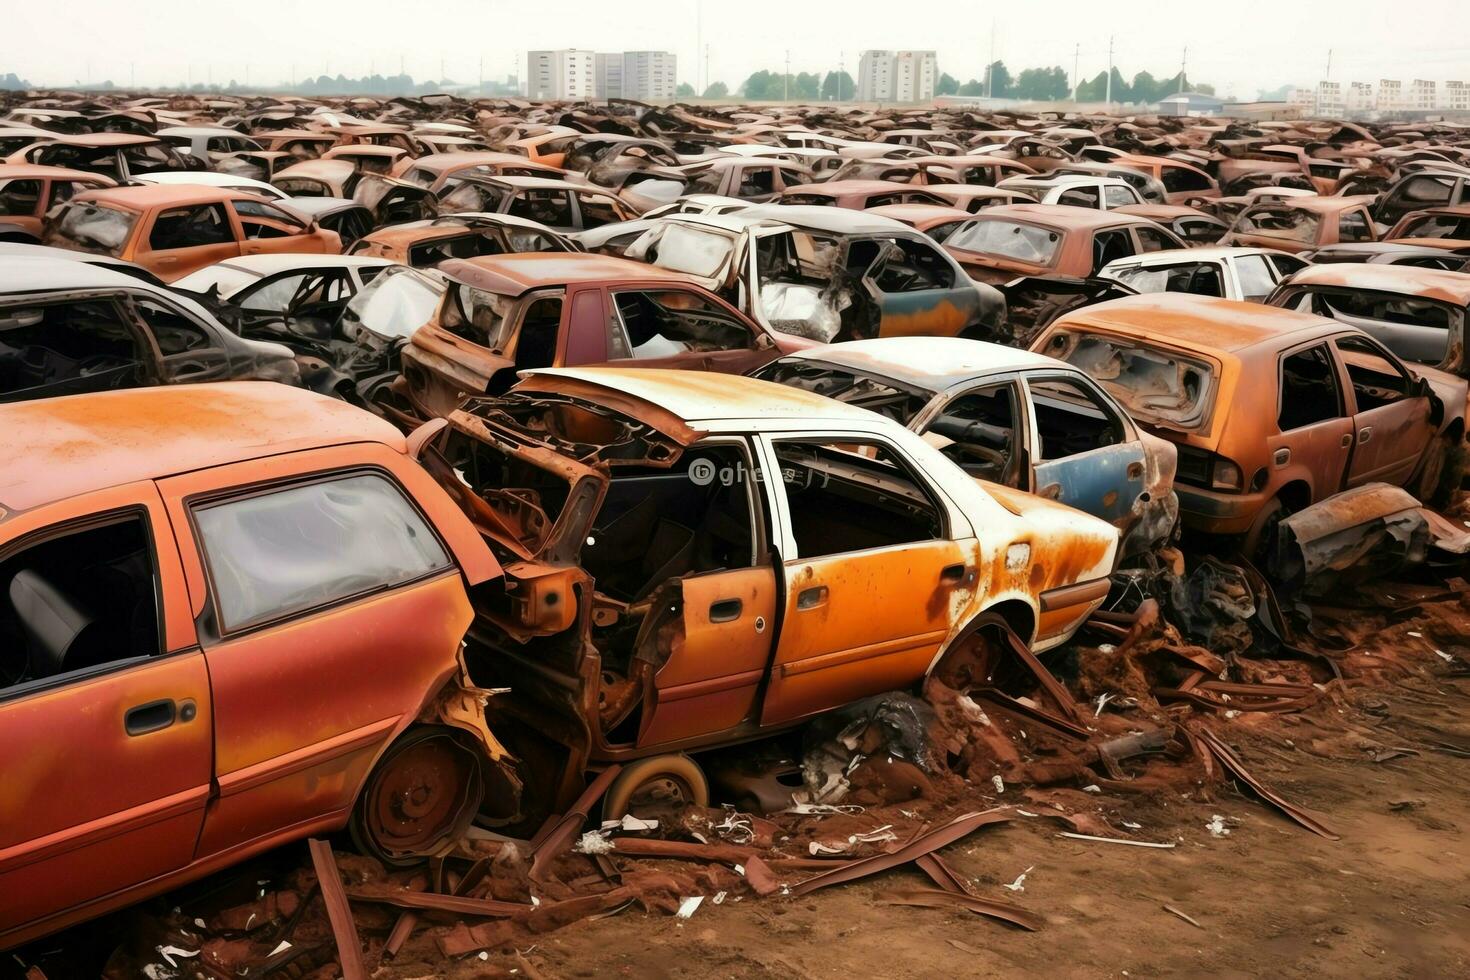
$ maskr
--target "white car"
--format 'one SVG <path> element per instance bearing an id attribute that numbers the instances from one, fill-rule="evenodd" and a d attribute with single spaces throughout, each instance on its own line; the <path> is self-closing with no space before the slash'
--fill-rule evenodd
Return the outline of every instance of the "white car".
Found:
<path id="1" fill-rule="evenodd" d="M 1310 263 L 1295 255 L 1271 249 L 1221 246 L 1155 252 L 1135 255 L 1112 261 L 1099 272 L 1100 277 L 1120 282 L 1141 293 L 1181 292 L 1262 303 L 1280 282 Z"/>
<path id="2" fill-rule="evenodd" d="M 1136 189 L 1120 178 L 1086 175 L 1027 174 L 1006 178 L 997 183 L 997 188 L 1026 194 L 1043 204 L 1076 206 L 1100 210 L 1110 210 L 1119 207 L 1146 203 Z"/>
<path id="3" fill-rule="evenodd" d="M 215 291 L 220 300 L 252 313 L 291 315 L 311 314 L 331 319 L 364 287 L 386 269 L 401 264 L 388 259 L 357 256 L 279 253 L 238 256 L 206 267 L 172 283 L 175 289 L 198 294 Z"/>
<path id="4" fill-rule="evenodd" d="M 290 202 L 290 196 L 269 183 L 246 177 L 209 171 L 161 171 L 131 175 L 131 182 L 135 184 L 176 185 L 199 185 L 220 188 L 254 194 L 268 200 Z"/>

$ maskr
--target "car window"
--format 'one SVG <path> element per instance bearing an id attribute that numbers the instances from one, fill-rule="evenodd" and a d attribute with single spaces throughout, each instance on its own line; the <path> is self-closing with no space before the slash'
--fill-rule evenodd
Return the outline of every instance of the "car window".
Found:
<path id="1" fill-rule="evenodd" d="M 1282 357 L 1280 364 L 1280 401 L 1278 411 L 1278 426 L 1283 431 L 1289 431 L 1343 416 L 1342 400 L 1336 373 L 1324 345 L 1317 345 Z"/>
<path id="2" fill-rule="evenodd" d="M 964 222 L 963 218 L 952 221 L 941 223 L 930 227 L 926 232 L 930 238 L 939 243 L 944 243 Z"/>
<path id="3" fill-rule="evenodd" d="M 305 234 L 308 228 L 301 222 L 281 209 L 272 205 L 252 201 L 238 200 L 231 203 L 240 220 L 245 239 L 263 239 L 287 237 Z"/>
<path id="4" fill-rule="evenodd" d="M 779 440 L 774 445 L 798 554 L 784 557 L 805 559 L 938 539 L 945 535 L 943 513 L 923 482 L 890 448 L 882 443 L 826 440 Z"/>
<path id="5" fill-rule="evenodd" d="M 614 292 L 613 297 L 618 322 L 609 337 L 609 358 L 649 358 L 668 357 L 687 352 L 703 352 L 752 348 L 756 340 L 749 327 L 701 295 L 685 290 L 630 290 Z"/>
<path id="6" fill-rule="evenodd" d="M 1056 199 L 1057 205 L 1068 205 L 1095 209 L 1100 207 L 1098 189 L 1094 187 L 1077 187 L 1063 191 Z"/>
<path id="7" fill-rule="evenodd" d="M 1258 301 L 1264 299 L 1271 292 L 1275 285 L 1275 280 L 1270 267 L 1264 256 L 1258 254 L 1238 256 L 1233 260 L 1242 293 L 1242 298 L 1249 301 Z"/>
<path id="8" fill-rule="evenodd" d="M 64 206 L 55 221 L 48 221 L 43 236 L 43 244 L 115 256 L 120 255 L 128 243 L 138 218 L 137 213 L 86 202 L 73 202 Z"/>
<path id="9" fill-rule="evenodd" d="M 1102 401 L 1091 389 L 1075 381 L 1063 379 L 1028 380 L 1033 412 L 1040 441 L 1038 460 L 1057 460 L 1103 446 L 1115 445 L 1124 441 L 1126 432 L 1116 412 Z"/>
<path id="10" fill-rule="evenodd" d="M 1105 273 L 1106 277 L 1122 283 L 1141 293 L 1178 292 L 1219 297 L 1223 296 L 1223 286 L 1217 264 L 1213 262 L 1190 262 L 1164 266 L 1147 266 L 1135 265 L 1112 269 Z"/>
<path id="11" fill-rule="evenodd" d="M 1276 269 L 1278 278 L 1284 279 L 1299 271 L 1309 265 L 1308 261 L 1287 253 L 1276 252 L 1269 255 L 1268 259 Z"/>
<path id="12" fill-rule="evenodd" d="M 109 300 L 0 308 L 0 402 L 133 387 L 149 383 L 149 356 L 124 312 Z"/>
<path id="13" fill-rule="evenodd" d="M 203 327 L 178 311 L 158 301 L 146 299 L 135 300 L 135 305 L 153 336 L 162 355 L 169 356 L 212 347 L 213 339 Z"/>
<path id="14" fill-rule="evenodd" d="M 1002 220 L 983 219 L 966 224 L 953 233 L 946 244 L 950 247 L 1040 265 L 1052 265 L 1060 246 L 1061 237 L 1057 232 L 1039 227 Z"/>
<path id="15" fill-rule="evenodd" d="M 594 194 L 585 194 L 578 197 L 582 218 L 582 228 L 591 229 L 623 220 L 616 202 L 606 195 Z"/>
<path id="16" fill-rule="evenodd" d="M 1210 190 L 1211 185 L 1210 179 L 1206 175 L 1187 168 L 1165 166 L 1161 168 L 1160 179 L 1166 189 L 1169 193 Z"/>
<path id="17" fill-rule="evenodd" d="M 774 168 L 764 167 L 750 167 L 742 170 L 740 184 L 734 196 L 739 197 L 746 197 L 767 195 L 775 192 L 774 179 Z"/>
<path id="18" fill-rule="evenodd" d="M 1334 341 L 1346 368 L 1355 396 L 1359 413 L 1394 403 L 1410 396 L 1414 388 L 1414 380 L 1377 345 L 1363 337 L 1340 337 Z"/>
<path id="19" fill-rule="evenodd" d="M 1126 229 L 1110 229 L 1094 233 L 1093 241 L 1093 268 L 1094 274 L 1114 260 L 1134 254 L 1132 242 Z"/>
<path id="20" fill-rule="evenodd" d="M 293 273 L 272 278 L 255 288 L 248 290 L 234 300 L 237 305 L 245 309 L 264 312 L 283 312 L 287 310 L 293 297 L 306 278 L 307 273 Z"/>
<path id="21" fill-rule="evenodd" d="M 1104 199 L 1109 209 L 1138 203 L 1138 195 L 1129 188 L 1112 185 L 1104 187 Z"/>
<path id="22" fill-rule="evenodd" d="M 39 206 L 42 192 L 42 182 L 38 180 L 29 180 L 19 179 L 6 182 L 0 189 L 0 216 L 33 216 Z"/>
<path id="23" fill-rule="evenodd" d="M 1342 242 L 1361 242 L 1373 240 L 1373 235 L 1365 214 L 1359 210 L 1352 210 L 1342 214 L 1339 219 L 1339 237 Z"/>
<path id="24" fill-rule="evenodd" d="M 455 335 L 496 352 L 503 351 L 509 340 L 508 316 L 515 304 L 514 298 L 461 284 L 450 287 L 451 296 L 445 301 L 441 323 L 444 328 Z"/>
<path id="25" fill-rule="evenodd" d="M 953 269 L 936 248 L 925 243 L 904 239 L 871 239 L 854 242 L 849 249 L 847 264 L 850 271 L 863 274 L 882 293 L 898 293 L 952 288 L 954 280 Z"/>
<path id="26" fill-rule="evenodd" d="M 527 305 L 522 316 L 517 336 L 515 354 L 515 366 L 518 371 L 550 367 L 554 364 L 560 333 L 563 300 L 561 296 L 538 298 Z"/>
<path id="27" fill-rule="evenodd" d="M 31 537 L 34 543 L 0 557 L 0 698 L 20 685 L 49 683 L 72 674 L 87 675 L 110 663 L 157 655 L 161 649 L 153 548 L 147 521 L 137 513 L 124 513 L 77 530 L 60 529 Z"/>
<path id="28" fill-rule="evenodd" d="M 538 222 L 551 227 L 570 228 L 573 224 L 570 196 L 566 191 L 550 189 L 530 189 L 517 194 L 511 201 L 506 213 Z"/>
<path id="29" fill-rule="evenodd" d="M 451 566 L 445 550 L 421 516 L 392 482 L 377 474 L 357 474 L 198 506 L 193 510 L 222 632 L 229 632 L 401 584 Z"/>
<path id="30" fill-rule="evenodd" d="M 1142 253 L 1147 253 L 1177 249 L 1177 244 L 1162 232 L 1156 229 L 1143 226 L 1136 226 L 1134 230 L 1139 242 L 1139 246 Z"/>
<path id="31" fill-rule="evenodd" d="M 1019 418 L 1017 410 L 1015 384 L 1003 383 L 972 390 L 952 399 L 923 430 L 924 439 L 974 477 L 995 482 L 1006 480 L 1014 454 L 1019 447 L 1016 435 Z"/>
<path id="32" fill-rule="evenodd" d="M 1320 219 L 1318 215 L 1302 209 L 1278 206 L 1256 207 L 1241 213 L 1236 220 L 1234 231 L 1241 234 L 1254 235 L 1287 240 L 1305 244 L 1313 244 L 1317 241 Z"/>
<path id="33" fill-rule="evenodd" d="M 231 243 L 235 239 L 222 204 L 167 209 L 156 216 L 149 238 L 149 249 L 156 251 Z"/>
<path id="34" fill-rule="evenodd" d="M 1395 221 L 1412 211 L 1450 204 L 1456 182 L 1455 178 L 1447 176 L 1421 175 L 1409 178 L 1387 196 L 1381 210 L 1381 217 L 1387 222 Z"/>

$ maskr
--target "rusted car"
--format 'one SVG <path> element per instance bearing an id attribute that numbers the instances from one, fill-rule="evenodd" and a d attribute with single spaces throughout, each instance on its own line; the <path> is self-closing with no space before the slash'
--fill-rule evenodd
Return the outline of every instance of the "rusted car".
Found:
<path id="1" fill-rule="evenodd" d="M 1188 245 L 1214 245 L 1229 231 L 1229 223 L 1195 208 L 1179 204 L 1142 204 L 1121 206 L 1117 211 L 1146 218 L 1168 229 Z"/>
<path id="2" fill-rule="evenodd" d="M 414 159 L 400 160 L 393 175 L 435 193 L 443 191 L 445 187 L 452 186 L 465 176 L 472 174 L 487 176 L 537 176 L 551 178 L 565 177 L 567 173 L 558 168 L 534 162 L 518 155 L 502 152 L 480 151 L 457 151 L 430 155 Z"/>
<path id="3" fill-rule="evenodd" d="M 771 330 L 794 333 L 824 342 L 881 336 L 924 335 L 933 336 L 986 335 L 1003 319 L 1005 302 L 994 288 L 975 282 L 927 236 L 896 220 L 848 209 L 763 204 L 725 215 L 687 215 L 664 218 L 624 254 L 692 277 Z"/>
<path id="4" fill-rule="evenodd" d="M 315 159 L 339 141 L 336 135 L 313 130 L 299 129 L 281 129 L 265 132 L 258 132 L 251 135 L 268 151 L 288 153 L 299 160 Z"/>
<path id="5" fill-rule="evenodd" d="M 353 143 L 335 146 L 323 153 L 321 160 L 342 160 L 350 163 L 361 172 L 388 175 L 394 170 L 399 161 L 408 156 L 407 151 L 398 146 L 385 146 L 368 143 Z"/>
<path id="6" fill-rule="evenodd" d="M 942 200 L 949 206 L 973 213 L 992 207 L 1029 203 L 1036 203 L 1035 199 L 1024 193 L 979 185 L 969 184 L 927 184 L 922 186 L 925 192 Z"/>
<path id="7" fill-rule="evenodd" d="M 1019 276 L 1057 275 L 1084 278 L 1095 275 L 1109 262 L 1132 255 L 1188 247 L 1171 232 L 1146 219 L 1117 212 L 1062 205 L 1027 204 L 987 209 L 948 237 L 943 245 L 973 279 L 993 284 L 1005 283 Z"/>
<path id="8" fill-rule="evenodd" d="M 774 201 L 786 188 L 812 183 L 812 173 L 803 166 L 772 159 L 740 157 L 719 157 L 706 162 L 687 165 L 667 172 L 671 176 L 681 177 L 685 182 L 684 193 L 719 195 L 752 202 Z"/>
<path id="9" fill-rule="evenodd" d="M 1463 440 L 1467 383 L 1438 372 L 1418 376 L 1371 336 L 1350 325 L 1269 306 L 1200 296 L 1158 294 L 1120 299 L 1072 312 L 1058 319 L 1038 337 L 1032 349 L 1069 362 L 1097 379 L 1142 427 L 1179 446 L 1175 485 L 1184 527 L 1217 535 L 1242 535 L 1246 554 L 1259 553 L 1283 517 L 1347 488 L 1377 481 L 1404 486 L 1427 500 L 1439 494 L 1447 462 Z"/>
<path id="10" fill-rule="evenodd" d="M 566 369 L 532 373 L 502 398 L 471 399 L 453 413 L 423 459 L 458 496 L 506 568 L 504 595 L 482 610 L 467 658 L 476 685 L 511 688 L 517 696 L 491 699 L 491 728 L 524 765 L 521 826 L 535 826 L 582 791 L 585 770 L 625 762 L 603 801 L 608 817 L 660 790 L 701 804 L 709 800 L 704 772 L 688 753 L 775 733 L 863 697 L 912 686 L 985 647 L 991 629 L 1007 625 L 1038 652 L 1062 643 L 1106 595 L 1118 541 L 1114 527 L 1061 504 L 973 480 L 917 435 L 874 413 L 803 391 L 748 378 L 650 370 Z"/>
<path id="11" fill-rule="evenodd" d="M 1450 250 L 1470 251 L 1470 204 L 1425 209 L 1412 212 L 1403 216 L 1396 224 L 1383 235 L 1383 239 L 1401 244 Z"/>
<path id="12" fill-rule="evenodd" d="M 419 268 L 433 266 L 448 259 L 527 252 L 574 252 L 580 250 L 567 237 L 537 222 L 504 214 L 450 214 L 435 219 L 409 222 L 380 229 L 362 237 L 351 248 L 349 254 L 390 259 Z"/>
<path id="13" fill-rule="evenodd" d="M 893 204 L 914 203 L 942 205 L 948 202 L 923 188 L 884 180 L 831 180 L 819 183 L 789 187 L 782 191 L 777 200 L 781 204 L 823 206 L 832 206 L 860 210 Z"/>
<path id="14" fill-rule="evenodd" d="M 753 372 L 752 376 L 821 394 L 886 415 L 917 433 L 971 476 L 1061 502 L 1112 523 L 1122 535 L 1120 555 L 1129 557 L 1152 550 L 1172 538 L 1179 506 L 1172 487 L 1177 456 L 1174 444 L 1142 431 L 1093 379 L 1078 368 L 1049 357 L 996 344 L 953 338 L 887 338 L 815 347 L 782 357 Z"/>
<path id="15" fill-rule="evenodd" d="M 462 174 L 458 182 L 439 196 L 438 208 L 441 213 L 466 212 L 498 213 L 530 220 L 563 233 L 579 232 L 638 217 L 637 209 L 613 191 L 599 186 L 543 177 L 489 176 Z"/>
<path id="16" fill-rule="evenodd" d="M 386 860 L 427 853 L 463 832 L 483 796 L 514 796 L 500 765 L 507 753 L 487 730 L 481 705 L 490 693 L 473 688 L 459 650 L 474 616 L 466 589 L 501 578 L 499 563 L 450 497 L 412 458 L 413 445 L 388 424 L 346 404 L 280 385 L 234 383 L 114 392 L 0 406 L 0 450 L 13 461 L 0 496 L 0 738 L 7 748 L 6 791 L 12 805 L 0 825 L 0 947 L 8 947 L 179 886 L 289 841 L 348 828 L 364 851 Z"/>
<path id="17" fill-rule="evenodd" d="M 1367 206 L 1368 198 L 1296 197 L 1291 199 L 1253 204 L 1238 215 L 1219 244 L 1264 247 L 1293 252 L 1301 252 L 1339 243 L 1370 242 L 1379 239 Z"/>
<path id="18" fill-rule="evenodd" d="M 233 191 L 190 185 L 177 187 L 153 185 L 120 187 L 79 193 L 46 219 L 43 244 L 102 253 L 138 263 L 168 283 L 206 266 L 238 255 L 282 252 L 341 253 L 341 240 L 336 233 L 321 229 L 275 202 Z"/>
<path id="19" fill-rule="evenodd" d="M 0 164 L 0 241 L 16 241 L 37 242 L 41 237 L 45 215 L 80 191 L 115 186 L 113 179 L 97 174 L 57 167 L 22 164 Z"/>
<path id="20" fill-rule="evenodd" d="M 438 268 L 450 284 L 433 318 L 413 335 L 403 354 L 403 381 L 392 390 L 402 398 L 396 406 L 404 416 L 419 420 L 446 415 L 467 395 L 499 394 L 509 387 L 520 370 L 608 363 L 630 366 L 686 368 L 739 374 L 808 343 L 798 338 L 769 332 L 684 275 L 616 257 L 584 254 L 530 253 L 445 261 Z"/>
<path id="21" fill-rule="evenodd" d="M 1158 252 L 1116 260 L 1108 264 L 1100 273 L 1101 277 L 1117 281 L 1140 293 L 1178 292 L 1263 303 L 1280 282 L 1308 266 L 1307 262 L 1295 254 L 1269 249 L 1238 247 L 1201 247 L 1182 251 Z"/>
<path id="22" fill-rule="evenodd" d="M 1374 209 L 1374 217 L 1381 228 L 1389 228 L 1414 212 L 1470 204 L 1470 173 L 1459 167 L 1442 167 L 1406 173 L 1380 195 Z M 1384 237 L 1401 237 L 1393 234 Z"/>
<path id="23" fill-rule="evenodd" d="M 898 204 L 869 209 L 868 214 L 899 221 L 926 234 L 935 241 L 942 243 L 952 233 L 971 219 L 971 213 L 954 207 L 923 204 Z"/>
<path id="24" fill-rule="evenodd" d="M 347 159 L 328 159 L 323 157 L 299 162 L 277 171 L 269 183 L 291 197 L 318 197 L 351 198 L 362 175 L 355 163 Z"/>
<path id="25" fill-rule="evenodd" d="M 289 349 L 240 337 L 194 300 L 126 273 L 81 262 L 49 257 L 28 258 L 6 255 L 0 265 L 0 403 L 126 388 L 237 379 L 272 380 L 295 385 L 300 375 Z"/>
<path id="26" fill-rule="evenodd" d="M 171 146 L 157 137 L 122 133 L 93 133 L 49 138 L 15 151 L 5 161 L 12 164 L 31 164 L 59 167 L 102 175 L 122 184 L 134 175 L 159 171 L 198 169 Z"/>

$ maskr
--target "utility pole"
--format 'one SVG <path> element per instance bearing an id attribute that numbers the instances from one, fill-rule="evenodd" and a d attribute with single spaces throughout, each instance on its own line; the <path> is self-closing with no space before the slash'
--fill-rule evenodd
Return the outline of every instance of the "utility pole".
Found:
<path id="1" fill-rule="evenodd" d="M 707 43 L 704 47 L 704 82 L 706 87 L 712 84 L 710 80 L 709 65 L 709 46 Z M 701 94 L 704 94 L 702 89 Z"/>
<path id="2" fill-rule="evenodd" d="M 1326 71 L 1324 76 L 1324 80 L 1330 80 L 1330 76 L 1333 54 L 1333 50 L 1329 49 L 1327 58 Z"/>
<path id="3" fill-rule="evenodd" d="M 130 67 L 130 81 L 129 85 L 130 89 L 135 89 L 136 85 L 135 62 L 130 62 L 129 69 Z"/>
<path id="4" fill-rule="evenodd" d="M 1109 41 L 1108 66 L 1106 80 L 1106 90 L 1105 101 L 1110 111 L 1111 108 L 1111 83 L 1113 71 L 1114 49 L 1114 38 L 1110 34 Z"/>
<path id="5" fill-rule="evenodd" d="M 1183 50 L 1179 80 L 1179 93 L 1183 93 L 1186 88 L 1187 57 L 1188 53 L 1187 44 Z"/>
<path id="6" fill-rule="evenodd" d="M 483 97 L 484 93 L 484 60 L 482 55 L 479 59 L 479 78 L 477 94 Z"/>
<path id="7" fill-rule="evenodd" d="M 1074 46 L 1074 67 L 1072 75 L 1072 100 L 1075 104 L 1077 100 L 1078 85 L 1079 79 L 1078 75 L 1080 59 L 1080 41 Z"/>
<path id="8" fill-rule="evenodd" d="M 993 68 L 995 61 L 995 21 L 993 17 L 991 26 L 990 39 L 990 51 L 989 60 L 986 67 L 986 99 L 993 98 L 992 80 Z"/>
<path id="9" fill-rule="evenodd" d="M 789 101 L 789 83 L 790 79 L 789 64 L 789 48 L 785 53 L 785 69 L 783 75 L 783 101 Z"/>
<path id="10" fill-rule="evenodd" d="M 707 77 L 702 83 L 700 76 L 700 53 L 704 48 L 704 43 L 702 39 L 702 0 L 695 0 L 696 16 L 696 80 L 695 84 L 698 95 L 702 95 L 708 84 Z"/>
<path id="11" fill-rule="evenodd" d="M 839 51 L 839 70 L 837 78 L 837 102 L 843 101 L 843 80 L 845 73 L 845 51 Z"/>

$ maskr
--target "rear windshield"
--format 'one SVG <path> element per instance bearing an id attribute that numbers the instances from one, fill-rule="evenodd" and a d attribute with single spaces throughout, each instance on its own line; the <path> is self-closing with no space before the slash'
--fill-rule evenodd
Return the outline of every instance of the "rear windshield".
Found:
<path id="1" fill-rule="evenodd" d="M 705 278 L 717 278 L 723 274 L 734 248 L 734 241 L 727 236 L 680 224 L 671 224 L 664 232 L 652 250 L 649 261 L 661 268 Z"/>
<path id="2" fill-rule="evenodd" d="M 1283 239 L 1308 244 L 1316 242 L 1320 221 L 1317 215 L 1301 209 L 1275 207 L 1254 209 L 1241 214 L 1234 229 L 1237 233 Z"/>
<path id="3" fill-rule="evenodd" d="M 343 331 L 349 333 L 352 326 L 364 328 L 385 339 L 405 339 L 431 318 L 444 290 L 438 281 L 405 266 L 395 266 L 387 268 L 356 294 L 346 307 L 343 314 Z"/>
<path id="4" fill-rule="evenodd" d="M 1039 265 L 1051 265 L 1056 257 L 1062 237 L 1057 232 L 1035 226 L 1001 220 L 981 220 L 959 229 L 948 240 L 946 245 L 953 248 L 1011 259 Z"/>
<path id="5" fill-rule="evenodd" d="M 120 255 L 130 236 L 138 217 L 137 213 L 84 202 L 74 202 L 65 206 L 56 220 L 51 222 L 44 236 L 44 244 L 116 256 Z"/>
<path id="6" fill-rule="evenodd" d="M 1175 429 L 1190 430 L 1202 428 L 1208 419 L 1215 388 L 1212 368 L 1203 361 L 1184 357 L 1174 352 L 1150 347 L 1129 340 L 1061 330 L 1051 337 L 1042 352 L 1065 361 L 1084 371 L 1100 383 L 1136 418 Z"/>
<path id="7" fill-rule="evenodd" d="M 902 387 L 885 379 L 864 375 L 850 370 L 825 365 L 800 356 L 776 360 L 752 373 L 753 377 L 786 385 L 815 393 L 877 412 L 905 425 L 932 399 L 932 393 Z"/>

